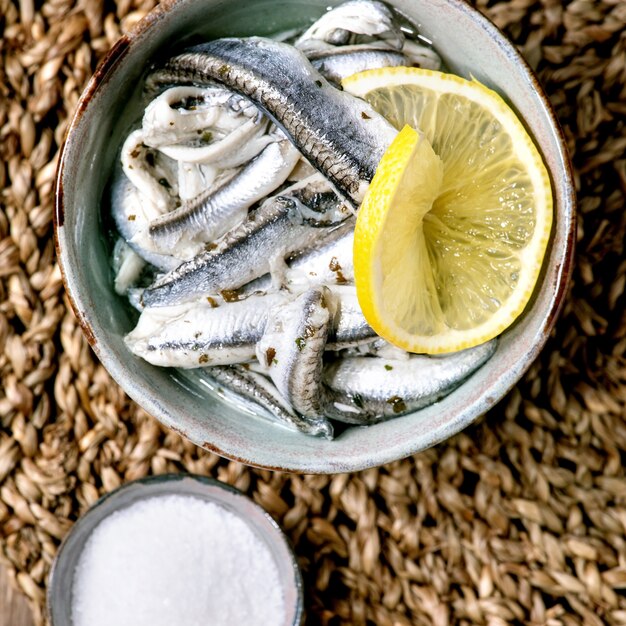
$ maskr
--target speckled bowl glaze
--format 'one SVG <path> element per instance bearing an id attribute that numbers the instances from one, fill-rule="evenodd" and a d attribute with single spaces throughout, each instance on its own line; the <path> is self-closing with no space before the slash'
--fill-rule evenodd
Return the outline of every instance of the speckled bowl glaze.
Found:
<path id="1" fill-rule="evenodd" d="M 421 411 L 370 427 L 350 427 L 333 441 L 312 438 L 275 426 L 236 406 L 196 380 L 173 370 L 158 369 L 132 356 L 122 339 L 133 326 L 132 314 L 114 291 L 109 262 L 110 244 L 103 233 L 103 195 L 119 146 L 135 120 L 140 117 L 140 93 L 149 66 L 199 40 L 224 36 L 266 35 L 308 24 L 336 0 L 166 0 L 117 43 L 98 68 L 82 96 L 68 134 L 59 165 L 56 193 L 56 241 L 65 283 L 76 314 L 91 345 L 104 366 L 131 397 L 165 425 L 208 450 L 253 466 L 309 473 L 333 473 L 360 470 L 407 457 L 457 433 L 498 402 L 520 378 L 540 352 L 556 319 L 571 270 L 574 243 L 575 198 L 570 165 L 557 120 L 534 74 L 513 46 L 493 24 L 460 0 L 394 0 L 390 3 L 416 23 L 422 34 L 431 39 L 451 71 L 468 78 L 470 74 L 503 95 L 523 119 L 543 155 L 552 178 L 555 210 L 552 240 L 536 292 L 522 317 L 501 336 L 497 351 L 490 361 L 447 398 Z"/>
<path id="2" fill-rule="evenodd" d="M 167 474 L 133 481 L 100 498 L 77 522 L 61 544 L 50 571 L 47 588 L 47 600 L 48 620 L 52 626 L 71 626 L 72 589 L 74 572 L 85 545 L 91 534 L 99 523 L 109 516 L 143 499 L 173 495 L 193 497 L 217 504 L 246 522 L 261 541 L 265 543 L 276 563 L 285 601 L 285 623 L 275 626 L 301 626 L 304 619 L 303 581 L 295 556 L 287 539 L 279 526 L 265 510 L 235 488 L 212 479 L 188 474 Z"/>

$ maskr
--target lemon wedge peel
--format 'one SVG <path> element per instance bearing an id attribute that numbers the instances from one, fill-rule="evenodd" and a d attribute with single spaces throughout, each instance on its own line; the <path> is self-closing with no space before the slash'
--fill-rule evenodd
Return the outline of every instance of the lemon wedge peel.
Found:
<path id="1" fill-rule="evenodd" d="M 359 300 L 365 316 L 376 332 L 389 341 L 409 351 L 436 354 L 456 351 L 480 344 L 500 334 L 520 316 L 531 297 L 538 279 L 549 242 L 552 225 L 552 194 L 549 176 L 539 152 L 519 119 L 501 97 L 475 79 L 468 81 L 454 75 L 428 70 L 398 67 L 364 71 L 344 79 L 342 84 L 345 90 L 376 105 L 368 95 L 380 90 L 409 86 L 433 92 L 439 97 L 445 94 L 475 103 L 500 125 L 503 133 L 510 138 L 512 162 L 524 165 L 534 200 L 534 225 L 531 237 L 516 253 L 520 269 L 517 283 L 506 300 L 482 322 L 460 329 L 446 325 L 441 318 L 441 306 L 437 312 L 437 297 L 428 271 L 422 283 L 428 289 L 425 306 L 432 322 L 425 332 L 407 329 L 406 319 L 399 319 L 393 308 L 398 303 L 388 294 L 398 289 L 399 282 L 391 290 L 383 288 L 386 278 L 381 263 L 375 260 L 383 252 L 374 231 L 379 230 L 378 239 L 388 227 L 390 198 L 397 198 L 400 188 L 396 188 L 404 171 L 398 161 L 420 157 L 428 162 L 427 150 L 418 147 L 424 139 L 403 129 L 381 161 L 360 210 L 355 231 L 355 275 Z M 416 181 L 420 181 L 420 169 L 413 167 Z M 501 244 L 493 240 L 489 245 L 496 251 Z M 424 251 L 420 250 L 418 256 L 424 261 Z M 497 171 L 498 163 L 488 166 Z M 368 230 L 364 224 L 372 219 Z M 379 206 L 375 211 L 370 207 L 375 204 Z M 431 222 L 439 219 L 430 215 Z M 388 176 L 390 181 L 380 182 Z"/>

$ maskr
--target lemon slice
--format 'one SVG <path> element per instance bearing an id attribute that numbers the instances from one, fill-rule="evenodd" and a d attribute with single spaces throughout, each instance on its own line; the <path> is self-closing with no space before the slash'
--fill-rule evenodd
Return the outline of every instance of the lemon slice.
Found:
<path id="1" fill-rule="evenodd" d="M 357 293 L 365 317 L 379 335 L 407 351 L 433 354 L 451 352 L 478 345 L 500 334 L 521 314 L 533 293 L 546 251 L 552 223 L 552 195 L 549 177 L 541 157 L 520 121 L 501 97 L 478 82 L 435 71 L 410 68 L 389 68 L 361 72 L 342 81 L 347 92 L 363 98 L 399 129 L 407 125 L 385 153 L 359 211 L 355 233 L 354 256 Z"/>

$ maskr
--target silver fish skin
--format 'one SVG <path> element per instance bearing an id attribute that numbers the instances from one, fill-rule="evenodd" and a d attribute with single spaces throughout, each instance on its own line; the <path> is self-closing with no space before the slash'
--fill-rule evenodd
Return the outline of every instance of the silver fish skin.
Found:
<path id="1" fill-rule="evenodd" d="M 202 84 L 215 80 L 248 97 L 272 118 L 313 166 L 328 178 L 337 190 L 357 208 L 360 204 L 384 152 L 397 134 L 396 129 L 364 101 L 338 90 L 322 77 L 301 52 L 292 46 L 263 38 L 253 37 L 244 39 L 232 38 L 215 40 L 192 48 L 168 61 L 165 66 L 148 77 L 148 83 L 171 82 Z"/>
<path id="2" fill-rule="evenodd" d="M 378 336 L 368 323 L 363 314 L 357 298 L 355 286 L 334 286 L 329 290 L 334 304 L 326 349 L 331 350 L 338 350 L 356 346 L 373 341 Z"/>
<path id="3" fill-rule="evenodd" d="M 319 49 L 320 43 L 335 46 L 342 46 L 357 42 L 370 41 L 383 41 L 392 49 L 401 49 L 404 41 L 404 35 L 391 10 L 384 4 L 375 0 L 348 0 L 324 14 L 295 41 L 295 46 L 306 51 L 313 49 Z"/>
<path id="4" fill-rule="evenodd" d="M 264 335 L 257 344 L 256 350 L 257 358 L 262 366 L 266 366 L 268 374 L 285 400 L 301 415 L 312 418 L 322 417 L 324 413 L 324 402 L 321 383 L 324 354 L 331 318 L 329 289 L 322 287 L 312 289 L 302 294 L 292 301 L 274 309 L 266 327 Z"/>
<path id="5" fill-rule="evenodd" d="M 125 339 L 127 345 L 134 354 L 155 365 L 189 369 L 203 365 L 228 364 L 248 361 L 255 356 L 255 346 L 262 338 L 268 319 L 275 307 L 285 305 L 294 300 L 297 296 L 285 290 L 254 294 L 242 300 L 228 301 L 217 295 L 201 301 L 167 307 L 142 307 L 139 289 L 130 289 L 129 300 L 141 314 L 135 329 L 128 334 Z M 359 345 L 371 338 L 373 332 L 363 317 L 355 295 L 347 288 L 333 288 L 328 297 L 331 315 L 326 349 L 339 350 Z"/>
<path id="6" fill-rule="evenodd" d="M 254 118 L 258 117 L 258 112 L 239 107 L 236 102 L 243 98 L 221 86 L 200 88 L 188 86 L 170 88 L 149 103 L 145 110 L 142 121 L 142 127 L 145 133 L 144 143 L 155 148 L 189 142 L 196 143 L 204 131 L 220 123 L 220 118 L 225 118 L 227 128 L 231 129 L 243 123 L 245 117 Z"/>
<path id="7" fill-rule="evenodd" d="M 487 343 L 452 354 L 434 357 L 414 355 L 407 360 L 398 361 L 376 357 L 351 357 L 338 360 L 326 366 L 323 375 L 323 381 L 329 391 L 329 400 L 326 410 L 326 416 L 351 424 L 369 425 L 423 408 L 439 400 L 449 394 L 493 355 L 497 343 L 495 339 Z"/>
<path id="8" fill-rule="evenodd" d="M 352 218 L 333 232 L 332 236 L 322 242 L 314 248 L 299 252 L 288 262 L 289 270 L 286 277 L 286 287 L 308 282 L 314 282 L 318 284 L 337 285 L 350 284 L 354 282 L 353 248 L 354 244 L 354 222 Z"/>
<path id="9" fill-rule="evenodd" d="M 411 39 L 406 39 L 402 51 L 405 56 L 408 60 L 410 65 L 421 68 L 435 70 L 440 70 L 442 63 L 442 59 L 432 47 L 424 45 Z"/>
<path id="10" fill-rule="evenodd" d="M 317 285 L 337 285 L 352 284 L 354 280 L 353 253 L 354 231 L 354 219 L 350 218 L 340 226 L 332 230 L 322 239 L 314 247 L 299 251 L 288 260 L 283 276 L 283 287 L 295 292 Z M 272 286 L 272 279 L 270 275 L 266 275 L 245 285 L 241 289 L 242 295 L 250 294 L 261 291 L 269 291 Z"/>
<path id="11" fill-rule="evenodd" d="M 111 212 L 118 231 L 130 247 L 138 256 L 158 269 L 166 272 L 174 269 L 181 264 L 181 260 L 169 254 L 160 254 L 139 245 L 134 239 L 148 223 L 142 210 L 142 198 L 135 187 L 122 171 L 121 167 L 117 167 L 114 172 L 110 188 Z"/>
<path id="12" fill-rule="evenodd" d="M 362 343 L 357 346 L 347 348 L 338 355 L 340 358 L 349 357 L 353 357 L 374 356 L 397 361 L 408 361 L 414 354 L 405 351 L 398 347 L 393 345 L 377 335 L 372 341 Z"/>
<path id="13" fill-rule="evenodd" d="M 228 179 L 216 189 L 211 190 L 171 212 L 152 221 L 149 227 L 150 235 L 160 248 L 171 248 L 182 238 L 206 242 L 216 239 L 241 222 L 245 217 L 249 207 L 277 189 L 286 179 L 300 157 L 299 153 L 287 139 L 270 144 L 241 171 Z"/>
<path id="14" fill-rule="evenodd" d="M 343 79 L 351 75 L 365 70 L 399 66 L 410 66 L 412 62 L 400 51 L 361 45 L 362 46 L 343 46 L 335 49 L 313 52 L 307 55 L 313 66 L 328 80 L 339 85 Z"/>
<path id="15" fill-rule="evenodd" d="M 333 436 L 333 426 L 325 417 L 311 418 L 303 417 L 294 412 L 280 395 L 273 384 L 260 374 L 238 365 L 232 366 L 218 366 L 207 369 L 210 376 L 221 385 L 264 408 L 270 414 L 272 421 L 280 424 L 291 430 L 301 432 L 308 435 L 317 436 L 332 440 Z"/>
<path id="16" fill-rule="evenodd" d="M 314 204 L 319 195 L 314 193 L 315 186 L 310 184 L 308 179 L 298 183 L 279 195 L 267 200 L 257 209 L 251 212 L 243 222 L 218 240 L 214 249 L 201 253 L 159 279 L 143 292 L 143 304 L 149 307 L 167 306 L 196 299 L 200 296 L 218 293 L 224 290 L 234 290 L 275 268 L 284 265 L 284 257 L 296 250 L 312 245 L 327 234 L 329 229 L 346 219 L 346 215 L 333 202 L 323 203 L 319 212 L 303 203 L 307 202 Z M 329 215 L 329 223 L 324 222 Z"/>
<path id="17" fill-rule="evenodd" d="M 208 302 L 153 309 L 143 309 L 136 326 L 125 338 L 125 343 L 132 353 L 157 366 L 189 368 L 245 362 L 255 357 L 255 344 L 264 331 L 271 309 L 289 299 L 287 294 L 278 292 L 214 307 Z"/>

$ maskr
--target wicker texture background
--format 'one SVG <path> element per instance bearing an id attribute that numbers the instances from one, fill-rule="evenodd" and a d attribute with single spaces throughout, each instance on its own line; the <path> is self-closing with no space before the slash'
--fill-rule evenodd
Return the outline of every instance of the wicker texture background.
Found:
<path id="1" fill-rule="evenodd" d="M 522 382 L 481 422 L 442 445 L 407 460 L 362 473 L 330 477 L 297 476 L 253 470 L 208 454 L 166 431 L 125 396 L 96 361 L 66 305 L 52 240 L 52 185 L 58 149 L 78 97 L 97 62 L 118 37 L 153 6 L 152 0 L 0 0 L 0 241 L 0 555 L 31 602 L 38 623 L 43 622 L 46 575 L 60 540 L 78 517 L 103 493 L 144 474 L 185 471 L 211 475 L 242 489 L 270 511 L 292 538 L 305 573 L 309 624 L 390 626 L 462 624 L 626 624 L 626 430 L 625 195 L 626 189 L 626 0 L 478 0 L 474 3 L 508 33 L 538 72 L 563 124 L 575 166 L 580 205 L 577 260 L 572 289 L 553 337 Z"/>

